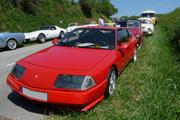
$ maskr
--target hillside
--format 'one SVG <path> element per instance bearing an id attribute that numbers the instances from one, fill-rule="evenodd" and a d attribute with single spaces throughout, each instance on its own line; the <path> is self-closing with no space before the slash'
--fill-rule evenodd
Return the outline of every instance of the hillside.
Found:
<path id="1" fill-rule="evenodd" d="M 110 0 L 79 0 L 79 2 L 74 2 L 77 0 L 23 0 L 1 0 L 0 3 L 0 31 L 29 31 L 37 29 L 41 26 L 46 25 L 55 24 L 62 27 L 66 28 L 69 23 L 74 22 L 86 23 L 88 20 L 92 20 L 92 19 L 96 20 L 102 15 L 106 17 L 110 17 L 113 13 L 117 12 L 117 9 L 108 1 Z M 59 21 L 64 21 L 60 25 Z"/>

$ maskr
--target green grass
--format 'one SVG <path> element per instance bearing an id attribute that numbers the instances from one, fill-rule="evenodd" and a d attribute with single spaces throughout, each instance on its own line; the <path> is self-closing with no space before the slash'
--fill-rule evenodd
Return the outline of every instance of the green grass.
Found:
<path id="1" fill-rule="evenodd" d="M 180 64 L 176 60 L 176 56 L 172 53 L 172 49 L 169 45 L 169 41 L 161 29 L 158 26 L 158 28 L 154 35 L 144 38 L 144 44 L 143 48 L 138 50 L 138 61 L 135 63 L 131 62 L 125 69 L 119 77 L 117 82 L 115 94 L 109 99 L 105 99 L 89 111 L 85 113 L 69 112 L 63 112 L 63 110 L 55 113 L 50 114 L 47 119 L 52 120 L 72 120 L 76 119 L 83 120 L 120 120 L 118 119 L 125 120 L 166 120 L 164 119 L 170 120 L 174 120 L 179 119 L 180 115 L 180 96 L 178 93 L 180 86 L 179 87 L 180 75 Z"/>

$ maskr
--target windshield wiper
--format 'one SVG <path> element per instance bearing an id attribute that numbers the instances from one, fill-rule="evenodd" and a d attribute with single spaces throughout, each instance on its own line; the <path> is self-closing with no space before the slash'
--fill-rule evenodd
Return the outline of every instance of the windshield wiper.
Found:
<path id="1" fill-rule="evenodd" d="M 105 49 L 109 49 L 109 47 L 107 46 L 103 46 L 92 43 L 81 43 L 77 45 L 76 46 L 76 47 L 83 48 L 92 48 Z"/>
<path id="2" fill-rule="evenodd" d="M 78 43 L 80 44 L 76 45 L 76 47 L 83 47 L 81 48 L 86 47 L 95 47 L 97 45 L 93 43 Z"/>

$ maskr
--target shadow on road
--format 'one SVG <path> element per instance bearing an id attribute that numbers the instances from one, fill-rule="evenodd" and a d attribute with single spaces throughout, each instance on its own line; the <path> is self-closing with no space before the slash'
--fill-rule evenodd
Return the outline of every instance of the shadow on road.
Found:
<path id="1" fill-rule="evenodd" d="M 57 114 L 55 115 L 59 114 L 57 115 L 65 116 L 72 113 L 78 113 L 78 114 L 81 112 L 73 111 L 73 110 L 66 107 L 66 108 L 61 106 L 60 108 L 59 106 L 57 107 L 56 105 L 48 104 L 41 104 L 33 102 L 25 98 L 21 97 L 17 94 L 13 92 L 12 92 L 8 95 L 8 99 L 13 103 L 16 105 L 21 107 L 26 110 L 30 112 L 39 114 L 44 115 Z"/>
<path id="2" fill-rule="evenodd" d="M 13 51 L 13 50 L 10 50 L 6 48 L 0 48 L 0 52 Z M 18 45 L 18 47 L 14 50 L 21 48 L 25 46 L 23 45 Z"/>

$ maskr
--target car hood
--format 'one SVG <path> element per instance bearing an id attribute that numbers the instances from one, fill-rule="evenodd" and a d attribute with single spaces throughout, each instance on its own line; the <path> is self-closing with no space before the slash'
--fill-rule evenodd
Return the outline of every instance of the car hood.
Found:
<path id="1" fill-rule="evenodd" d="M 96 49 L 78 48 L 67 47 L 57 46 L 52 46 L 52 47 L 44 49 L 23 59 L 23 61 L 24 61 L 31 64 L 43 67 L 53 68 L 58 69 L 77 70 L 83 70 L 87 71 L 92 69 L 97 64 L 106 56 L 112 51 L 110 50 Z"/>

